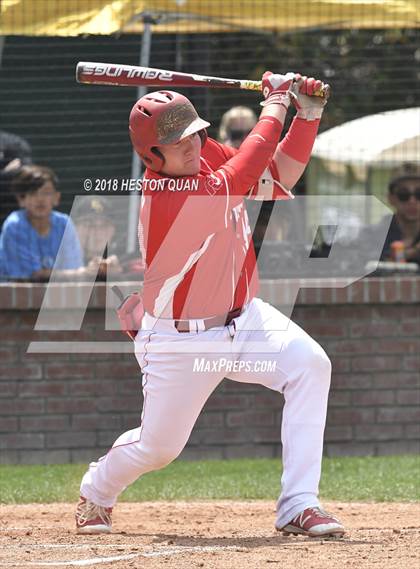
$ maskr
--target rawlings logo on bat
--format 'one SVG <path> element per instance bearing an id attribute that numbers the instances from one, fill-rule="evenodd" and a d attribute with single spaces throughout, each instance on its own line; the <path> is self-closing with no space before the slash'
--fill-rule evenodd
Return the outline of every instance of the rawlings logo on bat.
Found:
<path id="1" fill-rule="evenodd" d="M 173 81 L 173 73 L 169 71 L 164 70 L 144 69 L 140 67 L 127 67 L 119 65 L 107 64 L 97 64 L 95 65 L 85 65 L 82 72 L 84 75 L 88 75 L 112 77 L 118 77 L 123 76 L 130 78 L 140 77 L 146 79 L 156 79 L 166 81 Z"/>

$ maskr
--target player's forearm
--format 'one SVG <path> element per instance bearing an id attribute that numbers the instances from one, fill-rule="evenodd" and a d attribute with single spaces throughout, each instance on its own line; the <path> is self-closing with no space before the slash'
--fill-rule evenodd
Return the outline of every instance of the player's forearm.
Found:
<path id="1" fill-rule="evenodd" d="M 283 126 L 287 112 L 288 108 L 288 104 L 266 104 L 263 108 L 260 114 L 260 119 L 267 117 L 273 117 L 277 119 Z"/>
<path id="2" fill-rule="evenodd" d="M 280 174 L 280 183 L 287 189 L 292 189 L 302 175 L 309 161 L 319 126 L 320 120 L 307 121 L 299 118 L 295 118 L 288 132 L 282 141 L 278 145 L 274 155 L 274 161 Z"/>
<path id="3" fill-rule="evenodd" d="M 278 146 L 283 152 L 292 158 L 302 163 L 307 164 L 310 158 L 312 150 L 319 128 L 320 120 L 315 120 L 309 121 L 295 117 L 288 132 Z"/>
<path id="4" fill-rule="evenodd" d="M 246 195 L 262 174 L 275 151 L 279 140 L 283 125 L 286 109 L 280 105 L 268 105 L 261 114 L 260 120 L 242 144 L 238 153 L 225 164 L 223 168 L 232 178 L 235 182 L 235 189 L 234 193 Z"/>
<path id="5" fill-rule="evenodd" d="M 252 131 L 240 146 L 238 154 L 228 161 L 223 167 L 233 183 L 234 194 L 248 196 L 251 191 L 271 162 L 279 140 L 288 108 L 291 102 L 291 90 L 296 74 L 289 72 L 284 75 L 272 73 L 268 71 L 262 76 L 262 92 L 265 100 L 261 104 L 263 108 L 259 121 Z"/>

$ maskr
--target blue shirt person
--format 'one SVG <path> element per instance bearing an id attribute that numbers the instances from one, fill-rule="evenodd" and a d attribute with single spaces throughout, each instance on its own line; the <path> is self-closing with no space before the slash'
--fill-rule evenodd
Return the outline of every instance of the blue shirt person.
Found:
<path id="1" fill-rule="evenodd" d="M 22 167 L 20 173 L 14 178 L 11 187 L 21 208 L 11 213 L 4 222 L 0 239 L 0 248 L 1 268 L 3 275 L 10 280 L 17 279 L 25 279 L 44 280 L 48 279 L 53 268 L 61 274 L 68 276 L 76 275 L 83 266 L 83 258 L 76 230 L 69 216 L 54 210 L 60 199 L 60 194 L 57 190 L 57 178 L 49 168 L 33 165 Z"/>

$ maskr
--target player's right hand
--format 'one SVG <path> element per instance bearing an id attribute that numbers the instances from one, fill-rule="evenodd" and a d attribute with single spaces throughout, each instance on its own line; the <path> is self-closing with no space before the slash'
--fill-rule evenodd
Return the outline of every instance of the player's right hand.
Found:
<path id="1" fill-rule="evenodd" d="M 329 85 L 322 82 L 323 81 L 296 74 L 296 80 L 291 88 L 293 104 L 297 110 L 297 116 L 306 120 L 313 120 L 320 119 L 324 108 L 327 102 L 330 91 Z M 324 92 L 324 96 L 319 95 Z"/>

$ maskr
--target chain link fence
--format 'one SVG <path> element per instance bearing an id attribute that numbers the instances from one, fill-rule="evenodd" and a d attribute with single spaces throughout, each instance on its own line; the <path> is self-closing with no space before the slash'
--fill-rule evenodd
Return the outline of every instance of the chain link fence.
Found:
<path id="1" fill-rule="evenodd" d="M 201 32 L 203 22 L 212 24 L 212 17 L 188 19 L 189 32 L 185 31 L 185 17 L 181 17 L 182 2 L 171 3 L 171 33 L 161 33 L 158 21 L 151 19 L 149 66 L 208 75 L 259 80 L 266 69 L 276 72 L 294 71 L 323 79 L 331 84 L 333 94 L 322 119 L 320 132 L 366 115 L 417 106 L 419 99 L 420 51 L 418 23 L 413 19 L 413 27 L 400 27 L 397 18 L 394 26 L 388 20 L 386 28 L 370 29 L 361 15 L 359 27 L 344 23 L 314 26 L 306 29 L 293 29 L 292 24 L 279 31 L 259 27 L 259 1 L 234 0 L 225 2 L 225 10 L 230 13 L 235 8 L 238 15 L 234 25 L 224 32 Z M 19 22 L 16 22 L 16 34 L 2 36 L 0 75 L 0 129 L 22 136 L 31 144 L 34 162 L 51 167 L 58 175 L 62 197 L 60 210 L 69 213 L 75 195 L 85 194 L 83 180 L 130 178 L 132 171 L 132 150 L 128 135 L 128 114 L 137 95 L 136 87 L 82 86 L 75 81 L 75 67 L 79 60 L 139 65 L 143 33 L 117 33 L 106 35 L 80 35 L 72 37 L 19 35 Z M 256 92 L 197 88 L 180 90 L 191 99 L 200 114 L 211 122 L 210 136 L 217 137 L 219 123 L 224 112 L 234 105 L 246 105 L 258 112 L 260 96 Z M 268 3 L 274 19 L 281 21 L 284 12 L 290 13 L 295 3 L 298 17 L 304 3 L 284 2 Z M 318 193 L 319 168 L 297 186 L 297 193 Z M 5 192 L 1 194 L 1 221 L 15 205 L 13 197 Z M 373 192 L 383 197 L 386 185 L 380 177 Z M 316 16 L 329 9 L 320 3 L 315 3 Z M 344 193 L 345 189 L 335 184 L 331 193 Z M 248 15 L 241 26 L 241 12 Z M 250 17 L 254 15 L 255 27 L 250 26 Z M 344 174 L 351 178 L 354 173 L 350 170 Z"/>

